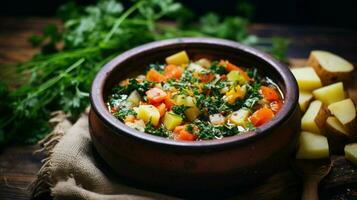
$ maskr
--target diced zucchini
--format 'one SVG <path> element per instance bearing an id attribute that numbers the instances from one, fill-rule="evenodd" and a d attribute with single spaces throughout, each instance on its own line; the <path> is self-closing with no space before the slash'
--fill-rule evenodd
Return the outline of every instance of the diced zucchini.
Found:
<path id="1" fill-rule="evenodd" d="M 246 79 L 244 77 L 239 71 L 234 70 L 230 72 L 227 75 L 227 80 L 234 82 L 236 82 L 242 85 L 242 84 L 246 83 Z"/>
<path id="2" fill-rule="evenodd" d="M 158 125 L 160 118 L 160 113 L 158 109 L 155 106 L 151 105 L 140 105 L 138 108 L 137 114 L 137 118 L 141 119 L 146 123 L 151 122 L 154 126 Z"/>
<path id="3" fill-rule="evenodd" d="M 237 111 L 233 112 L 230 117 L 230 121 L 239 126 L 243 126 L 247 121 L 249 116 L 251 113 L 249 109 L 245 108 L 242 108 Z"/>
<path id="4" fill-rule="evenodd" d="M 131 93 L 127 99 L 127 101 L 131 103 L 132 107 L 133 105 L 134 107 L 139 105 L 140 101 L 141 98 L 139 93 L 135 90 L 132 92 Z"/>
<path id="5" fill-rule="evenodd" d="M 169 130 L 173 130 L 173 129 L 181 124 L 183 120 L 182 117 L 174 113 L 170 112 L 166 112 L 164 118 L 163 123 L 165 127 Z"/>
<path id="6" fill-rule="evenodd" d="M 209 118 L 210 122 L 214 125 L 221 125 L 225 123 L 225 117 L 221 114 L 217 113 L 219 114 L 214 114 L 209 116 Z"/>
<path id="7" fill-rule="evenodd" d="M 181 51 L 166 58 L 166 63 L 169 64 L 180 65 L 189 63 L 189 58 L 186 52 L 187 51 Z"/>

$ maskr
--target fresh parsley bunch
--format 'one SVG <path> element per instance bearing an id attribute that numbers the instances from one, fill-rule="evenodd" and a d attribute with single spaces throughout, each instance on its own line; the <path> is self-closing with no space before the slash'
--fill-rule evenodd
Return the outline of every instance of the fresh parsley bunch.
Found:
<path id="1" fill-rule="evenodd" d="M 117 55 L 124 51 L 147 42 L 175 37 L 192 36 L 219 37 L 238 41 L 252 45 L 259 45 L 259 38 L 248 33 L 249 18 L 240 16 L 233 16 L 222 18 L 213 12 L 203 16 L 198 20 L 194 20 L 194 14 L 189 10 L 173 0 L 143 0 L 135 1 L 131 7 L 125 9 L 123 5 L 115 0 L 101 0 L 95 5 L 81 7 L 72 2 L 65 5 L 59 9 L 58 14 L 63 23 L 63 28 L 59 30 L 56 26 L 52 25 L 45 28 L 42 35 L 33 36 L 28 40 L 35 46 L 42 46 L 42 51 L 31 60 L 18 65 L 19 76 L 23 77 L 22 86 L 13 91 L 9 91 L 7 85 L 0 85 L 0 109 L 1 113 L 0 120 L 0 145 L 12 141 L 17 141 L 29 143 L 34 143 L 46 135 L 50 129 L 48 122 L 51 112 L 57 110 L 64 110 L 74 121 L 89 103 L 88 99 L 91 83 L 95 75 L 102 66 Z M 270 44 L 270 51 L 281 58 L 284 58 L 287 43 L 280 39 Z M 162 18 L 176 21 L 176 24 L 158 22 Z M 246 12 L 249 16 L 252 8 L 243 3 Z M 192 21 L 199 21 L 196 23 L 187 23 Z"/>

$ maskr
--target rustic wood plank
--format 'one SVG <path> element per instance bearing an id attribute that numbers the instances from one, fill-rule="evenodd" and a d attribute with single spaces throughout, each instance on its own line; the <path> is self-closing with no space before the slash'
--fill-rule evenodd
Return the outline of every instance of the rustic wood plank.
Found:
<path id="1" fill-rule="evenodd" d="M 0 199 L 4 200 L 9 199 L 29 199 L 29 192 L 27 189 L 29 184 L 35 179 L 37 172 L 41 166 L 41 162 L 42 156 L 33 156 L 33 151 L 39 147 L 35 145 L 33 146 L 13 146 L 6 149 L 0 154 Z"/>

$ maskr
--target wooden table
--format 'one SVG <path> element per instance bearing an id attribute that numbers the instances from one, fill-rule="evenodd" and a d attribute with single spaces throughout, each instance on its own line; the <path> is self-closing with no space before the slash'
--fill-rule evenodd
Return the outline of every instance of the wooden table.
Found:
<path id="1" fill-rule="evenodd" d="M 325 49 L 336 53 L 344 57 L 352 62 L 357 66 L 357 30 L 344 30 L 340 29 L 277 25 L 271 25 L 255 24 L 250 27 L 252 33 L 265 37 L 276 36 L 280 36 L 289 38 L 291 42 L 288 52 L 288 56 L 292 62 L 297 65 L 303 65 L 311 50 L 316 49 Z M 29 183 L 34 180 L 37 172 L 41 165 L 41 157 L 31 154 L 37 147 L 36 145 L 32 146 L 18 145 L 10 145 L 10 147 L 6 148 L 0 152 L 0 199 L 29 199 L 29 194 L 26 189 Z M 33 34 L 40 33 L 45 25 L 53 23 L 60 24 L 56 19 L 40 18 L 0 18 L 0 65 L 2 69 L 5 64 L 9 64 L 27 60 L 33 56 L 37 50 L 32 48 L 27 42 L 27 38 Z M 335 166 L 330 174 L 320 188 L 320 197 L 323 199 L 357 199 L 357 177 L 356 173 L 357 169 L 341 157 L 334 157 L 335 161 Z M 353 89 L 349 89 L 349 93 L 357 103 L 357 90 Z M 0 79 L 10 75 L 6 73 L 0 73 Z"/>

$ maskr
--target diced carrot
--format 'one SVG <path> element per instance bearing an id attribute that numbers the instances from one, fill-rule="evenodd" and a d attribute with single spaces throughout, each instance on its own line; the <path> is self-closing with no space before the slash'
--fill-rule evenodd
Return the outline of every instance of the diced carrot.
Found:
<path id="1" fill-rule="evenodd" d="M 220 77 L 221 80 L 226 80 L 227 78 L 226 74 L 222 74 Z"/>
<path id="2" fill-rule="evenodd" d="M 155 88 L 152 88 L 146 92 L 147 98 L 150 104 L 152 104 L 157 105 L 164 101 L 167 95 L 162 89 L 154 87 Z"/>
<path id="3" fill-rule="evenodd" d="M 171 98 L 172 93 L 171 95 L 171 93 L 167 93 L 167 95 L 164 101 L 164 102 L 166 106 L 167 110 L 172 110 L 170 109 L 174 106 L 174 102 Z"/>
<path id="4" fill-rule="evenodd" d="M 200 79 L 203 83 L 207 83 L 213 80 L 214 79 L 214 75 L 211 73 L 207 73 L 209 74 L 202 74 L 200 75 Z"/>
<path id="5" fill-rule="evenodd" d="M 279 99 L 279 96 L 277 92 L 273 89 L 269 87 L 265 86 L 261 86 L 260 89 L 261 95 L 262 93 L 263 98 L 269 101 L 274 101 Z"/>
<path id="6" fill-rule="evenodd" d="M 162 103 L 158 106 L 157 107 L 160 113 L 160 117 L 164 116 L 164 115 L 166 111 L 166 105 L 163 103 Z"/>
<path id="7" fill-rule="evenodd" d="M 279 112 L 282 106 L 283 106 L 283 102 L 280 100 L 276 100 L 278 101 L 274 101 L 270 103 L 270 107 L 274 113 L 275 113 Z"/>
<path id="8" fill-rule="evenodd" d="M 113 113 L 117 112 L 117 107 L 111 107 L 111 113 Z"/>
<path id="9" fill-rule="evenodd" d="M 225 66 L 225 67 L 227 71 L 231 71 L 235 70 L 240 72 L 244 78 L 245 80 L 250 81 L 251 79 L 245 71 L 241 68 L 231 63 L 227 60 L 221 60 L 219 64 L 223 66 Z"/>
<path id="10" fill-rule="evenodd" d="M 180 79 L 182 75 L 184 70 L 182 69 L 184 68 L 174 65 L 167 65 L 164 70 L 164 75 L 166 79 L 170 79 L 172 78 L 176 79 Z"/>
<path id="11" fill-rule="evenodd" d="M 166 80 L 165 76 L 161 74 L 157 71 L 153 69 L 151 69 L 147 72 L 146 76 L 147 80 L 155 82 L 162 82 Z"/>
<path id="12" fill-rule="evenodd" d="M 251 115 L 250 120 L 253 124 L 255 126 L 259 126 L 266 123 L 271 120 L 274 116 L 274 114 L 272 110 L 268 108 L 264 107 L 256 111 Z"/>
<path id="13" fill-rule="evenodd" d="M 177 140 L 188 141 L 192 141 L 196 140 L 197 136 L 193 134 L 188 131 L 184 130 L 181 130 L 177 136 L 176 138 Z"/>
<path id="14" fill-rule="evenodd" d="M 185 129 L 185 125 L 183 125 L 175 127 L 174 131 L 172 131 L 176 134 L 179 134 L 181 130 L 184 130 Z"/>

